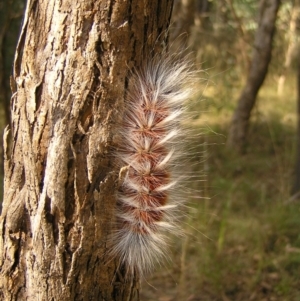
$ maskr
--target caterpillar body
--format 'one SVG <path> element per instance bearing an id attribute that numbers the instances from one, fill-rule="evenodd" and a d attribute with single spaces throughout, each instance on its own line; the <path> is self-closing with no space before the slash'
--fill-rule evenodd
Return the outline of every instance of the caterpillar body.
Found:
<path id="1" fill-rule="evenodd" d="M 193 92 L 192 83 L 195 77 L 195 72 L 191 70 L 189 60 L 174 60 L 173 56 L 163 60 L 154 59 L 140 70 L 134 74 L 132 80 L 133 85 L 129 88 L 126 100 L 126 108 L 121 128 L 122 144 L 118 153 L 120 166 L 126 167 L 126 174 L 123 179 L 117 195 L 117 229 L 112 238 L 113 243 L 112 254 L 120 258 L 120 260 L 130 272 L 142 275 L 150 271 L 156 263 L 165 257 L 168 244 L 167 232 L 177 232 L 177 212 L 182 201 L 173 193 L 178 187 L 178 179 L 176 171 L 180 157 L 178 148 L 182 142 L 183 134 L 181 123 L 185 109 L 185 102 Z"/>

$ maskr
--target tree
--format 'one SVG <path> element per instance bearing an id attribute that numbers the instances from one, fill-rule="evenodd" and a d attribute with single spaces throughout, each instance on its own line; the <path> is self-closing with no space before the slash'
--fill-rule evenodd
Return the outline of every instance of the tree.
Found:
<path id="1" fill-rule="evenodd" d="M 273 36 L 275 31 L 275 22 L 280 3 L 280 0 L 261 0 L 259 11 L 259 19 L 257 31 L 255 37 L 253 55 L 247 79 L 246 84 L 239 98 L 237 107 L 233 115 L 227 141 L 227 146 L 239 152 L 242 152 L 244 147 L 251 111 L 254 105 L 258 91 L 263 83 L 268 70 L 268 66 L 271 59 L 272 45 Z"/>
<path id="2" fill-rule="evenodd" d="M 0 223 L 0 300 L 132 300 L 138 291 L 136 276 L 123 280 L 123 270 L 118 268 L 118 261 L 107 259 L 107 240 L 114 226 L 115 194 L 119 172 L 114 163 L 112 152 L 118 145 L 118 123 L 123 117 L 125 88 L 132 84 L 130 80 L 131 70 L 141 65 L 151 54 L 153 49 L 159 52 L 167 40 L 166 31 L 168 27 L 172 9 L 172 0 L 116 0 L 58 1 L 28 0 L 22 29 L 16 51 L 13 76 L 16 88 L 12 105 L 12 129 L 5 131 L 5 174 L 3 208 Z M 11 150 L 7 148 L 10 131 L 12 136 Z"/>
<path id="3" fill-rule="evenodd" d="M 298 39 L 299 33 L 299 29 L 300 7 L 300 2 L 299 0 L 295 0 L 291 13 L 289 28 L 287 35 L 288 44 L 285 56 L 285 60 L 283 66 L 278 82 L 278 86 L 277 91 L 279 95 L 282 95 L 287 72 L 291 65 L 293 60 L 298 53 L 299 44 Z"/>

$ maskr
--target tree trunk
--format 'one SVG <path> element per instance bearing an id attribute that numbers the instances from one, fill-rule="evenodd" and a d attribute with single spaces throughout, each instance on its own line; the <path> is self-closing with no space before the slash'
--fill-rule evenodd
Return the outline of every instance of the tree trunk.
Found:
<path id="1" fill-rule="evenodd" d="M 107 240 L 114 227 L 115 213 L 115 191 L 118 184 L 118 171 L 114 163 L 113 151 L 118 145 L 118 124 L 122 117 L 126 88 L 130 83 L 131 68 L 140 66 L 154 48 L 158 51 L 166 41 L 165 33 L 171 16 L 172 0 L 115 0 L 58 1 L 28 0 L 22 29 L 15 56 L 14 77 L 16 87 L 12 105 L 12 150 L 7 150 L 8 129 L 5 133 L 5 174 L 3 210 L 0 220 L 0 300 L 27 300 L 132 300 L 138 293 L 138 280 L 135 276 L 124 280 L 117 259 L 108 259 Z"/>
<path id="2" fill-rule="evenodd" d="M 293 60 L 298 53 L 298 47 L 299 49 L 298 43 L 299 45 L 298 38 L 299 30 L 300 4 L 300 0 L 295 0 L 295 2 L 291 13 L 291 17 L 288 35 L 288 47 L 286 53 L 283 69 L 278 81 L 278 85 L 277 89 L 278 95 L 282 95 L 286 77 L 287 70 L 289 69 L 291 65 Z"/>
<path id="3" fill-rule="evenodd" d="M 257 94 L 264 80 L 268 70 L 268 66 L 271 59 L 272 45 L 273 36 L 275 31 L 275 25 L 277 13 L 280 4 L 280 0 L 262 0 L 260 4 L 258 29 L 255 36 L 253 57 L 251 62 L 246 84 L 240 96 L 236 110 L 235 110 L 231 124 L 227 142 L 227 146 L 239 152 L 242 152 L 244 147 L 251 111 L 255 103 Z"/>

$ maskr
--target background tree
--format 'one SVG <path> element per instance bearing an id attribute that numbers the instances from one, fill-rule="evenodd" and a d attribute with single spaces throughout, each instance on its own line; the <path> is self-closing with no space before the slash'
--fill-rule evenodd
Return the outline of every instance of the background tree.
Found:
<path id="1" fill-rule="evenodd" d="M 273 37 L 275 30 L 275 23 L 280 1 L 278 0 L 260 0 L 259 17 L 258 27 L 255 38 L 254 45 L 253 55 L 247 80 L 244 88 L 239 98 L 237 107 L 234 113 L 231 123 L 229 131 L 227 143 L 228 147 L 232 148 L 240 152 L 243 150 L 251 111 L 255 103 L 256 97 L 260 87 L 263 83 L 268 70 L 268 66 L 271 59 L 272 45 Z"/>
<path id="2" fill-rule="evenodd" d="M 111 1 L 95 0 L 83 1 L 28 0 L 22 29 L 16 51 L 14 67 L 14 81 L 16 89 L 12 105 L 12 148 L 8 151 L 7 144 L 9 129 L 5 133 L 5 170 L 3 208 L 0 223 L 0 300 L 132 300 L 138 290 L 136 278 L 122 281 L 121 272 L 117 273 L 118 262 L 107 259 L 107 239 L 113 228 L 115 212 L 115 193 L 118 175 L 111 152 L 118 144 L 118 123 L 122 116 L 126 86 L 131 85 L 130 76 L 131 69 L 140 66 L 151 54 L 154 48 L 158 52 L 166 42 L 166 34 L 172 10 L 172 0 L 146 0 Z"/>
<path id="3" fill-rule="evenodd" d="M 285 56 L 285 58 L 283 66 L 278 82 L 278 94 L 281 95 L 283 94 L 283 90 L 286 77 L 288 69 L 290 68 L 292 63 L 295 59 L 299 53 L 299 30 L 300 8 L 300 2 L 299 0 L 295 0 L 293 4 L 293 8 L 292 8 L 289 26 L 289 29 L 286 34 L 287 38 L 287 48 Z"/>

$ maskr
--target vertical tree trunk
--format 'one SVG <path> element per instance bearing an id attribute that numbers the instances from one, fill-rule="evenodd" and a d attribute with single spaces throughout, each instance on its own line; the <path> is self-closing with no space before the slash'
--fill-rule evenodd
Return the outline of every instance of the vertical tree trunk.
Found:
<path id="1" fill-rule="evenodd" d="M 254 51 L 246 84 L 239 98 L 237 107 L 234 113 L 229 132 L 227 143 L 228 147 L 232 148 L 239 152 L 243 150 L 248 127 L 249 120 L 252 108 L 254 106 L 257 94 L 264 80 L 268 70 L 268 66 L 271 59 L 272 45 L 273 36 L 275 31 L 275 25 L 277 13 L 280 4 L 280 0 L 261 0 L 259 12 L 259 21 L 254 43 Z"/>
<path id="2" fill-rule="evenodd" d="M 108 260 L 107 239 L 113 228 L 115 215 L 115 191 L 118 181 L 118 172 L 114 164 L 113 150 L 118 146 L 118 122 L 122 117 L 126 88 L 130 83 L 130 69 L 140 65 L 154 47 L 159 50 L 166 40 L 165 32 L 169 23 L 172 7 L 172 0 L 90 0 L 82 1 L 28 0 L 21 34 L 16 52 L 14 68 L 14 79 L 17 87 L 12 106 L 12 146 L 10 151 L 5 147 L 5 174 L 3 211 L 0 220 L 0 300 L 31 300 L 131 300 L 137 291 L 138 278 L 122 281 L 121 271 L 117 272 L 118 260 Z M 5 133 L 5 142 L 8 137 L 8 129 Z"/>
<path id="3" fill-rule="evenodd" d="M 298 44 L 299 44 L 298 39 L 299 29 L 300 5 L 300 0 L 295 0 L 293 8 L 292 8 L 290 24 L 288 34 L 287 32 L 288 38 L 288 47 L 286 53 L 285 59 L 282 72 L 279 78 L 278 83 L 277 91 L 279 95 L 282 95 L 287 71 L 290 68 L 293 58 L 298 54 L 297 51 L 299 47 Z"/>

